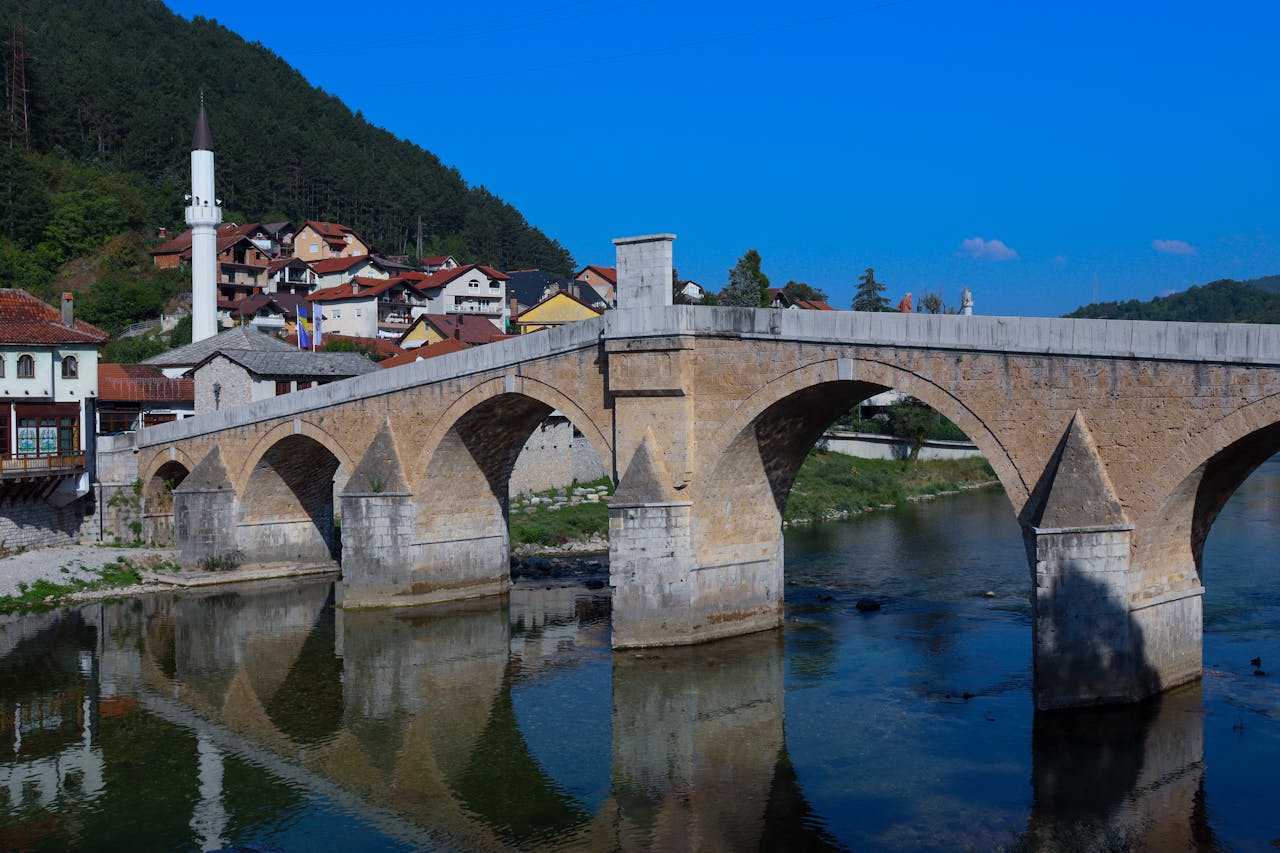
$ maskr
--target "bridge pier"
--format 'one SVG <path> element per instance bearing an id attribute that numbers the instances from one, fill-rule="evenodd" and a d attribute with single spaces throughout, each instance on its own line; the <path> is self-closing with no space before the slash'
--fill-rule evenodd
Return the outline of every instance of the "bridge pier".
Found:
<path id="1" fill-rule="evenodd" d="M 172 491 L 174 510 L 174 544 L 180 564 L 188 566 L 198 565 L 206 559 L 233 555 L 237 551 L 236 532 L 236 495 L 222 463 L 220 451 L 216 448 Z"/>

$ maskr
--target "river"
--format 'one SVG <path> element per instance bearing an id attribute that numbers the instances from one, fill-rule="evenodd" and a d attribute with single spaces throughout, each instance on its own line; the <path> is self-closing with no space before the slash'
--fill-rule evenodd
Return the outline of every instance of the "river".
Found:
<path id="1" fill-rule="evenodd" d="M 506 599 L 394 612 L 335 612 L 329 583 L 290 584 L 199 594 L 163 594 L 5 620 L 0 630 L 0 849 L 260 850 L 566 849 L 1155 850 L 1270 849 L 1280 834 L 1280 587 L 1274 556 L 1280 552 L 1280 461 L 1271 461 L 1234 496 L 1211 532 L 1205 556 L 1205 676 L 1201 682 L 1130 707 L 1036 715 L 1031 700 L 1029 570 L 1012 509 L 999 489 L 973 492 L 787 532 L 785 630 L 685 649 L 614 653 L 609 648 L 607 588 L 523 583 Z M 854 602 L 868 595 L 883 603 L 880 611 L 859 613 Z"/>

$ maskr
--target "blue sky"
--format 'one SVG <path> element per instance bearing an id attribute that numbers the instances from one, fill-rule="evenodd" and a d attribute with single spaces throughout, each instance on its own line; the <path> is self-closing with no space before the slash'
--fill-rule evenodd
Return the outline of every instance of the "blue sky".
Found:
<path id="1" fill-rule="evenodd" d="M 1223 277 L 1244 278 L 1280 273 L 1280 4 L 1270 0 L 1181 3 L 890 2 L 704 3 L 673 0 L 536 0 L 532 2 L 229 4 L 223 0 L 169 0 L 178 14 L 207 16 L 276 52 L 311 81 L 382 127 L 419 144 L 509 201 L 583 263 L 612 264 L 613 237 L 673 231 L 680 275 L 719 290 L 738 256 L 754 246 L 775 285 L 798 279 L 826 290 L 834 306 L 847 309 L 858 274 L 872 266 L 895 302 L 902 292 L 938 290 L 952 303 L 968 284 L 980 314 L 1058 315 L 1089 301 L 1148 297 Z"/>

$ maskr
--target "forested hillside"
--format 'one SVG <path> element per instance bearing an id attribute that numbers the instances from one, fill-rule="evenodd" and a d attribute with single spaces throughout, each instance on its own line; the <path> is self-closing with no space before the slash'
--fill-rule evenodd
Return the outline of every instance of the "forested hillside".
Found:
<path id="1" fill-rule="evenodd" d="M 182 229 L 182 197 L 189 185 L 189 148 L 200 90 L 204 90 L 218 161 L 218 185 L 227 221 L 329 219 L 361 230 L 384 253 L 412 252 L 421 216 L 425 254 L 450 252 L 463 261 L 482 261 L 502 268 L 542 267 L 565 275 L 574 261 L 562 246 L 528 224 L 518 211 L 481 186 L 469 187 L 458 173 L 421 148 L 371 125 L 337 99 L 315 88 L 276 55 L 209 20 L 186 21 L 155 0 L 0 0 L 4 108 L 0 146 L 0 285 L 48 290 L 50 273 L 74 258 L 99 255 L 110 238 L 130 230 L 144 240 L 161 225 Z M 26 130 L 9 122 L 15 69 L 26 79 Z M 16 69 L 13 44 L 19 7 L 23 23 Z"/>
<path id="2" fill-rule="evenodd" d="M 1247 282 L 1223 279 L 1201 286 L 1194 286 L 1185 291 L 1145 301 L 1134 300 L 1088 304 L 1065 316 L 1073 318 L 1174 321 L 1280 323 L 1280 294 L 1252 286 L 1257 282 L 1267 283 L 1278 278 L 1273 276 Z"/>

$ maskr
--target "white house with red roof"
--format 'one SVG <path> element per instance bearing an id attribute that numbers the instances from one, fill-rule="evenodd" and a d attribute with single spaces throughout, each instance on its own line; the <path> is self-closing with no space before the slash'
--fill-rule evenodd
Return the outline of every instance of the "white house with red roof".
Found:
<path id="1" fill-rule="evenodd" d="M 428 300 L 414 281 L 403 278 L 381 280 L 356 276 L 348 284 L 319 290 L 307 297 L 307 301 L 323 310 L 322 327 L 323 333 L 357 337 L 380 337 L 397 341 L 409 328 L 417 314 L 427 311 Z"/>
<path id="2" fill-rule="evenodd" d="M 93 412 L 98 393 L 98 349 L 109 337 L 94 326 L 74 319 L 73 294 L 64 294 L 60 311 L 22 290 L 0 289 L 0 538 L 9 548 L 48 544 L 73 537 L 85 510 L 80 500 L 90 491 L 94 427 Z M 75 502 L 79 508 L 71 512 L 61 511 Z"/>
<path id="3" fill-rule="evenodd" d="M 507 275 L 488 266 L 470 264 L 464 266 L 438 271 L 416 282 L 417 287 L 427 299 L 426 310 L 418 313 L 445 314 L 466 314 L 486 317 L 499 331 L 505 331 L 510 317 L 510 309 L 506 297 Z"/>

